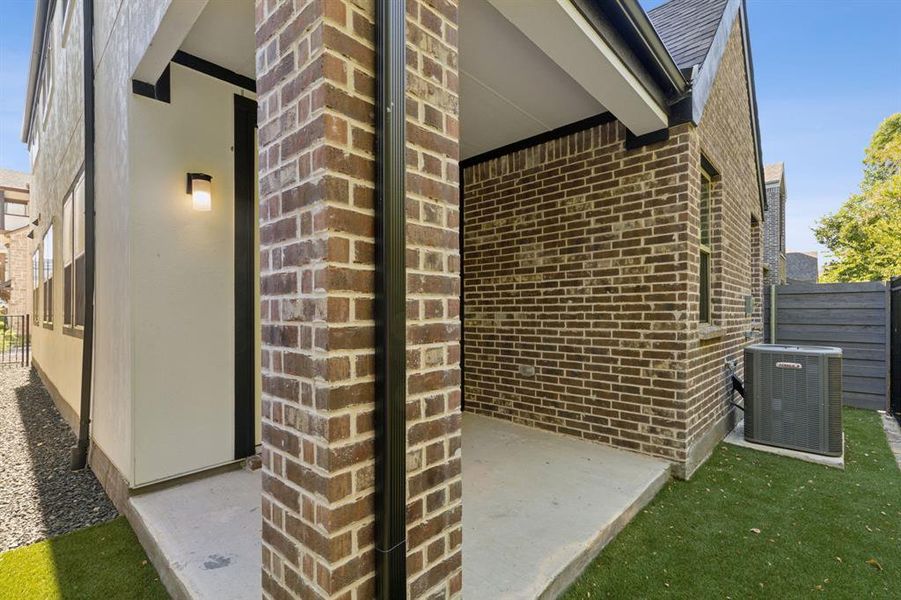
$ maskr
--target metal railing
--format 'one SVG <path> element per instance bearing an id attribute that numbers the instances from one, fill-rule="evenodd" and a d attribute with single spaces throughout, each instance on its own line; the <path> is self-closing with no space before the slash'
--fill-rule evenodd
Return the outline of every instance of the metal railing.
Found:
<path id="1" fill-rule="evenodd" d="M 30 315 L 0 315 L 0 366 L 30 366 Z"/>

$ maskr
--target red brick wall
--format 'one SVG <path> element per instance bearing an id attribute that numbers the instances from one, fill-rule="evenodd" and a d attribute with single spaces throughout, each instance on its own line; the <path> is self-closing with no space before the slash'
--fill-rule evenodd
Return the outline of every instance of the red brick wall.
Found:
<path id="1" fill-rule="evenodd" d="M 266 597 L 369 598 L 374 594 L 373 276 L 374 270 L 374 4 L 352 0 L 305 1 L 256 0 L 260 134 L 261 268 L 263 339 L 263 586 Z M 457 158 L 456 2 L 407 2 L 408 230 L 408 577 L 411 597 L 458 595 L 461 585 L 461 491 L 459 389 L 459 284 Z"/>
<path id="2" fill-rule="evenodd" d="M 689 192 L 689 165 L 694 133 L 689 124 L 674 129 L 670 141 L 630 151 L 625 150 L 625 127 L 613 122 L 466 168 L 464 175 L 464 261 L 466 409 L 472 411 L 680 461 L 685 459 L 685 361 L 689 312 L 689 208 L 696 200 Z"/>

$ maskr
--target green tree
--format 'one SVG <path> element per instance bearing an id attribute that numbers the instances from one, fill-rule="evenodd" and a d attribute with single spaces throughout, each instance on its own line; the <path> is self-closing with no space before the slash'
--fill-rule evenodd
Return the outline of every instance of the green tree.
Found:
<path id="1" fill-rule="evenodd" d="M 884 280 L 901 273 L 901 113 L 896 113 L 883 121 L 873 136 L 864 158 L 864 176 L 859 193 L 853 195 L 833 214 L 828 214 L 813 228 L 817 240 L 831 251 L 834 259 L 825 266 L 821 280 L 827 282 Z"/>

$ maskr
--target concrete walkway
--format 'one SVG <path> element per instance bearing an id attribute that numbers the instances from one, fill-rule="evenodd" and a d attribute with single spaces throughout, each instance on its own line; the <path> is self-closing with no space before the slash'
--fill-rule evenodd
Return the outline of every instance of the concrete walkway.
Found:
<path id="1" fill-rule="evenodd" d="M 134 528 L 141 534 L 145 532 L 150 539 L 141 540 L 170 593 L 175 587 L 176 595 L 199 599 L 240 600 L 261 597 L 261 471 L 236 470 L 199 479 L 167 488 L 131 497 L 129 501 L 136 517 L 140 519 L 142 527 Z"/>
<path id="2" fill-rule="evenodd" d="M 554 598 L 567 588 L 598 553 L 655 494 L 669 478 L 669 465 L 664 461 L 486 417 L 465 413 L 463 425 L 463 472 L 464 498 L 463 572 L 464 597 L 468 600 Z"/>

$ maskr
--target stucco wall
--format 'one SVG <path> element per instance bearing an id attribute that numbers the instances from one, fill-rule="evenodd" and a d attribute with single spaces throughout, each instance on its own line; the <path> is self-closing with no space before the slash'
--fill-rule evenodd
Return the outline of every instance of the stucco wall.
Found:
<path id="1" fill-rule="evenodd" d="M 29 213 L 31 220 L 39 219 L 28 252 L 30 262 L 31 253 L 39 246 L 48 227 L 52 224 L 54 229 L 53 327 L 32 323 L 32 357 L 57 393 L 55 400 L 64 403 L 60 410 L 70 419 L 79 412 L 80 395 L 82 339 L 63 333 L 62 205 L 66 194 L 78 177 L 84 159 L 82 63 L 82 25 L 81 0 L 74 0 L 66 16 L 57 6 L 51 21 L 48 33 L 53 48 L 52 89 L 45 114 L 37 107 L 32 134 L 38 136 L 39 148 L 34 157 Z M 41 290 L 34 312 L 41 313 L 44 299 Z"/>
<path id="2" fill-rule="evenodd" d="M 140 484 L 232 461 L 234 454 L 234 150 L 234 95 L 250 95 L 239 88 L 181 66 L 171 64 L 171 104 L 132 94 L 129 99 L 130 222 L 135 466 L 134 485 Z M 202 172 L 212 175 L 213 211 L 195 212 L 185 189 L 186 172 Z"/>
<path id="3" fill-rule="evenodd" d="M 127 480 L 132 480 L 132 357 L 130 288 L 129 283 L 130 251 L 128 140 L 128 100 L 131 94 L 131 76 L 172 0 L 144 0 L 140 2 L 108 0 L 95 3 L 94 43 L 96 104 L 96 232 L 95 350 L 92 409 L 92 439 Z M 54 40 L 54 86 L 46 124 L 40 134 L 40 150 L 35 163 L 32 190 L 31 218 L 42 217 L 34 239 L 39 242 L 49 222 L 61 227 L 62 201 L 84 163 L 83 26 L 83 0 L 70 0 L 67 19 L 57 10 L 51 29 Z M 80 403 L 82 339 L 63 334 L 61 325 L 51 330 L 41 326 L 33 327 L 33 356 L 52 387 L 75 415 Z M 62 271 L 60 261 L 54 277 L 55 320 L 62 320 Z"/>

